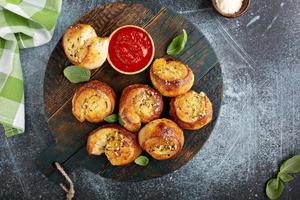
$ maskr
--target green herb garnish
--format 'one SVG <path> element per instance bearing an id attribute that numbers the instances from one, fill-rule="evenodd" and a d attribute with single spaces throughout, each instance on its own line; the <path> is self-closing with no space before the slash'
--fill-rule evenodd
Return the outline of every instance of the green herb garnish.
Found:
<path id="1" fill-rule="evenodd" d="M 124 123 L 121 117 L 117 114 L 112 114 L 110 115 L 105 118 L 104 119 L 105 122 L 109 123 L 113 123 L 118 122 L 122 127 L 124 124 Z"/>
<path id="2" fill-rule="evenodd" d="M 144 156 L 138 156 L 140 157 L 136 158 L 134 162 L 138 165 L 143 166 L 147 166 L 149 162 L 149 161 L 148 157 Z"/>
<path id="3" fill-rule="evenodd" d="M 266 189 L 266 193 L 270 200 L 271 199 L 278 199 L 283 191 L 284 189 L 284 185 L 282 181 L 278 178 L 274 178 L 270 179 L 267 183 Z"/>
<path id="4" fill-rule="evenodd" d="M 284 182 L 289 182 L 293 180 L 294 178 L 294 177 L 284 172 L 279 172 L 277 176 L 278 176 L 278 178 Z"/>
<path id="5" fill-rule="evenodd" d="M 276 178 L 273 178 L 268 181 L 266 187 L 266 193 L 269 199 L 278 199 L 282 193 L 284 189 L 284 183 L 292 181 L 294 178 L 291 174 L 300 172 L 300 155 L 297 155 L 285 161 L 281 166 Z"/>
<path id="6" fill-rule="evenodd" d="M 118 118 L 118 123 L 122 126 L 124 126 L 124 122 L 120 116 Z"/>
<path id="7" fill-rule="evenodd" d="M 183 31 L 180 35 L 176 36 L 168 46 L 167 50 L 167 54 L 170 55 L 177 55 L 181 53 L 181 52 L 185 47 L 187 40 L 187 33 L 185 29 L 183 29 Z"/>
<path id="8" fill-rule="evenodd" d="M 91 74 L 90 70 L 86 69 L 85 68 L 72 65 L 67 67 L 66 67 L 63 72 L 65 77 L 70 81 L 70 82 L 75 83 L 85 82 L 89 80 L 91 76 Z"/>
<path id="9" fill-rule="evenodd" d="M 297 155 L 287 160 L 282 164 L 280 168 L 280 172 L 291 173 L 296 173 L 300 172 L 300 155 Z"/>
<path id="10" fill-rule="evenodd" d="M 118 115 L 116 114 L 112 114 L 104 118 L 104 122 L 105 121 L 109 123 L 116 123 L 114 122 L 118 121 Z"/>

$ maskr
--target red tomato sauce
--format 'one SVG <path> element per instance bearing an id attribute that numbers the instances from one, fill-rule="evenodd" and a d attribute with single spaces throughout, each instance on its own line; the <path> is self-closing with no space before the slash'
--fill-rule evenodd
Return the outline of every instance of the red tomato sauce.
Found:
<path id="1" fill-rule="evenodd" d="M 109 45 L 109 49 L 108 51 L 110 60 L 114 66 L 122 71 L 127 72 L 135 72 L 140 70 L 144 68 L 149 62 L 152 58 L 153 52 L 153 45 L 148 35 L 142 30 L 138 28 L 128 26 L 130 27 L 125 27 L 118 30 L 111 36 Z"/>

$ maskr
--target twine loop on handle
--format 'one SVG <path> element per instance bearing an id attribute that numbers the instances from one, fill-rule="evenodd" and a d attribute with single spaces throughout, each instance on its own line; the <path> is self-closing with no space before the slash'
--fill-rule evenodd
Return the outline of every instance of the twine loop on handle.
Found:
<path id="1" fill-rule="evenodd" d="M 67 187 L 65 185 L 61 183 L 59 184 L 62 189 L 66 192 L 66 199 L 68 200 L 72 200 L 74 196 L 75 192 L 74 187 L 74 185 L 71 179 L 67 173 L 66 173 L 64 169 L 60 164 L 61 163 L 55 162 L 54 163 L 56 168 L 66 180 L 69 184 L 69 189 L 67 189 Z"/>

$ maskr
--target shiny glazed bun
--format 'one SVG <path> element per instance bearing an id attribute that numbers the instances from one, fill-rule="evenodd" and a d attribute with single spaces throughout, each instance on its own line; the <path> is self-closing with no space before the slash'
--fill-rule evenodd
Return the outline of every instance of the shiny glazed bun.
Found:
<path id="1" fill-rule="evenodd" d="M 112 88 L 105 83 L 97 80 L 93 80 L 78 88 L 75 93 L 72 100 L 72 112 L 75 117 L 81 122 L 86 120 L 93 123 L 101 122 L 106 117 L 113 113 L 115 107 L 116 101 L 116 97 L 115 93 Z"/>
<path id="2" fill-rule="evenodd" d="M 132 132 L 137 132 L 141 127 L 142 123 L 146 123 L 158 118 L 163 110 L 163 103 L 162 96 L 155 90 L 147 85 L 139 84 L 135 84 L 127 87 L 123 90 L 120 100 L 119 109 L 119 115 L 124 123 L 124 127 L 128 130 Z"/>
<path id="3" fill-rule="evenodd" d="M 153 86 L 164 96 L 170 97 L 174 97 L 185 93 L 191 89 L 193 85 L 194 81 L 194 75 L 191 69 L 185 64 L 180 61 L 167 59 L 163 58 L 159 58 L 154 61 L 151 67 L 150 72 L 150 76 Z"/>
<path id="4" fill-rule="evenodd" d="M 190 91 L 182 95 L 176 97 L 171 100 L 170 105 L 170 115 L 171 117 L 181 128 L 191 130 L 196 130 L 201 128 L 207 124 L 212 120 L 212 112 L 213 114 L 212 104 L 206 94 L 203 92 L 198 93 L 194 91 Z"/>
<path id="5" fill-rule="evenodd" d="M 122 127 L 113 123 L 112 125 L 107 125 L 100 127 L 91 133 L 88 138 L 87 145 L 87 150 L 89 154 L 96 155 L 100 155 L 105 154 L 112 165 L 116 165 L 118 166 L 122 165 L 126 165 L 132 162 L 140 155 L 142 151 L 137 141 L 137 137 L 135 134 L 131 133 Z"/>
<path id="6" fill-rule="evenodd" d="M 183 148 L 184 142 L 184 136 L 183 132 L 179 126 L 174 122 L 168 119 L 162 118 L 164 119 L 158 119 L 150 122 L 143 127 L 140 131 L 138 135 L 139 144 L 140 144 L 142 148 L 154 158 L 158 160 L 163 160 L 171 158 L 179 154 Z"/>
<path id="7" fill-rule="evenodd" d="M 66 55 L 72 64 L 90 69 L 94 69 L 100 67 L 105 61 L 107 57 L 108 53 L 108 46 L 109 42 L 108 38 L 101 38 L 97 36 L 96 32 L 93 27 L 87 24 L 78 24 L 69 27 L 65 32 L 63 38 L 62 44 Z"/>

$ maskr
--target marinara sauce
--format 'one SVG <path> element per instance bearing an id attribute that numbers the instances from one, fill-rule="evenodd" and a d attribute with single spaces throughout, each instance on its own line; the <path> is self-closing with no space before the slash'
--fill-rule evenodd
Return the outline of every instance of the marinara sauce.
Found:
<path id="1" fill-rule="evenodd" d="M 118 29 L 111 35 L 110 39 L 109 48 L 108 52 L 109 60 L 113 66 L 123 72 L 132 73 L 137 72 L 143 69 L 150 64 L 153 58 L 154 54 L 154 45 L 150 35 L 143 29 L 135 26 L 125 26 Z"/>

